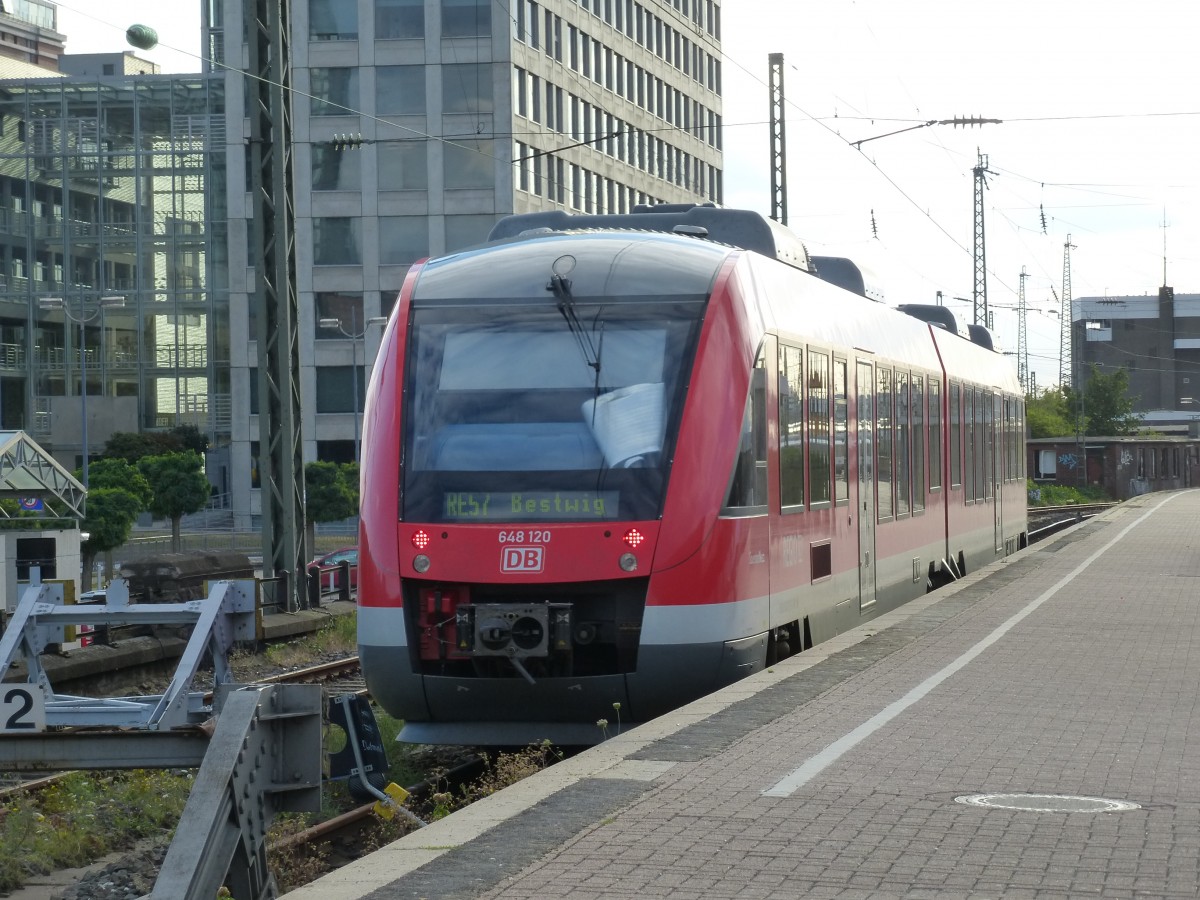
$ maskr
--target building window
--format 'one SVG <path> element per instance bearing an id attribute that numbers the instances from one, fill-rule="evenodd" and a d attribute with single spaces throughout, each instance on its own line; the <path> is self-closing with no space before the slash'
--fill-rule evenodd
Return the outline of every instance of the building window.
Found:
<path id="1" fill-rule="evenodd" d="M 331 68 L 310 68 L 310 112 L 312 116 L 357 115 L 360 106 L 358 68 L 343 67 Z"/>
<path id="2" fill-rule="evenodd" d="M 345 339 L 337 329 L 320 328 L 319 321 L 324 318 L 337 318 L 348 332 L 354 333 L 362 331 L 364 326 L 363 296 L 362 292 L 327 292 L 315 294 L 314 313 L 315 338 L 319 340 Z"/>
<path id="3" fill-rule="evenodd" d="M 315 265 L 361 265 L 362 260 L 359 221 L 358 217 L 327 217 L 313 219 L 313 256 Z"/>
<path id="4" fill-rule="evenodd" d="M 454 215 L 445 217 L 445 248 L 448 253 L 486 242 L 497 217 L 490 214 L 481 215 Z"/>
<path id="5" fill-rule="evenodd" d="M 361 150 L 341 150 L 315 143 L 312 147 L 312 190 L 317 191 L 328 191 L 341 190 L 354 191 L 361 190 Z"/>
<path id="6" fill-rule="evenodd" d="M 382 265 L 409 265 L 429 255 L 429 245 L 427 220 L 426 216 L 395 216 L 379 218 L 379 260 Z"/>
<path id="7" fill-rule="evenodd" d="M 447 38 L 489 35 L 491 31 L 491 12 L 492 0 L 441 0 L 442 37 Z"/>
<path id="8" fill-rule="evenodd" d="M 362 366 L 318 366 L 316 370 L 316 413 L 354 413 L 354 396 L 361 397 L 365 396 L 364 371 Z M 356 373 L 358 377 L 357 396 L 352 376 Z"/>
<path id="9" fill-rule="evenodd" d="M 443 145 L 444 161 L 444 189 L 491 189 L 495 187 L 495 181 L 493 140 L 454 140 Z"/>
<path id="10" fill-rule="evenodd" d="M 422 39 L 424 35 L 424 0 L 375 0 L 375 26 L 377 39 Z"/>
<path id="11" fill-rule="evenodd" d="M 377 145 L 378 187 L 381 191 L 425 190 L 428 186 L 427 163 L 427 144 L 424 140 L 381 143 Z"/>
<path id="12" fill-rule="evenodd" d="M 357 3 L 345 3 L 344 0 L 309 0 L 309 36 L 311 40 L 318 41 L 343 40 L 358 40 Z"/>
<path id="13" fill-rule="evenodd" d="M 443 105 L 443 113 L 490 114 L 493 110 L 493 80 L 491 63 L 481 64 L 454 64 L 442 66 Z"/>
<path id="14" fill-rule="evenodd" d="M 425 90 L 425 66 L 381 66 L 376 68 L 376 114 L 381 115 L 424 115 L 426 111 Z"/>

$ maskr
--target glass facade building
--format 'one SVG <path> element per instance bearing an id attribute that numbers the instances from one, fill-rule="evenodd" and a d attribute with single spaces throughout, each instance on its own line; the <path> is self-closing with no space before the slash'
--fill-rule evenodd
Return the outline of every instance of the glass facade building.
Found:
<path id="1" fill-rule="evenodd" d="M 219 460 L 230 435 L 228 240 L 226 201 L 225 80 L 219 76 L 148 76 L 129 78 L 7 80 L 0 87 L 0 428 L 25 430 L 70 468 L 80 463 L 85 430 L 91 456 L 98 455 L 112 432 L 162 430 L 181 425 L 195 425 L 218 450 L 209 471 L 218 485 L 229 473 Z M 45 308 L 48 297 L 62 301 L 59 309 Z"/>

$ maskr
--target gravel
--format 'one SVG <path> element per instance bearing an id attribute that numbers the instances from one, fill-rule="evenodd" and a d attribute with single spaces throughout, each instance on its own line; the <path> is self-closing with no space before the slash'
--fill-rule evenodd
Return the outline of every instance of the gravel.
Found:
<path id="1" fill-rule="evenodd" d="M 118 860 L 82 877 L 72 886 L 54 895 L 54 900 L 137 900 L 151 893 L 167 851 L 168 843 L 161 842 L 140 847 Z"/>

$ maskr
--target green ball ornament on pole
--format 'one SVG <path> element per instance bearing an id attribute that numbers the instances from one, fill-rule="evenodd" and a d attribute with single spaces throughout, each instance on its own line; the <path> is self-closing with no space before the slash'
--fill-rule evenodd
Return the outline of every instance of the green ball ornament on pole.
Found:
<path id="1" fill-rule="evenodd" d="M 126 34 L 127 43 L 141 50 L 149 50 L 154 48 L 158 42 L 158 36 L 156 31 L 148 26 L 136 24 L 127 29 Z"/>

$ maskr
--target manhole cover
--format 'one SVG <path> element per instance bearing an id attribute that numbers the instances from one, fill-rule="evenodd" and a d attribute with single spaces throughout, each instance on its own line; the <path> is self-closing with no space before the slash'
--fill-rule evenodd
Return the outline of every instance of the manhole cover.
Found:
<path id="1" fill-rule="evenodd" d="M 1139 804 L 1102 798 L 1062 795 L 1005 793 L 967 795 L 956 797 L 956 802 L 968 805 L 993 808 L 1041 812 L 1086 812 L 1090 813 L 1126 811 L 1140 808 Z"/>

